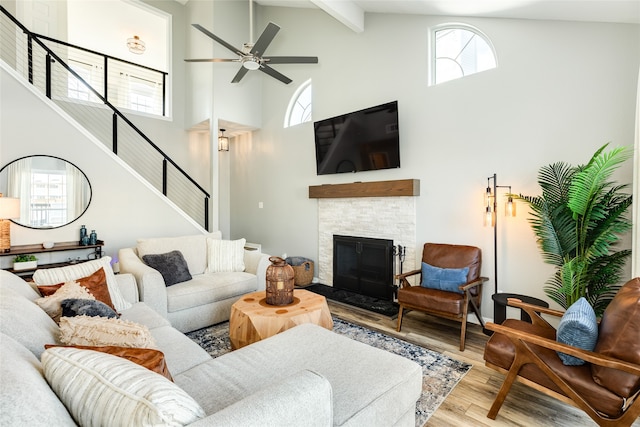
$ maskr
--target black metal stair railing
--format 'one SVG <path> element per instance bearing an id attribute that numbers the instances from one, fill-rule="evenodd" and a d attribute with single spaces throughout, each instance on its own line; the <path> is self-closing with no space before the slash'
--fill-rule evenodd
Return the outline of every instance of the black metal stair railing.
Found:
<path id="1" fill-rule="evenodd" d="M 88 64 L 96 64 L 95 57 L 87 61 L 78 58 L 73 46 L 33 34 L 4 8 L 0 7 L 0 59 L 35 87 L 135 170 L 153 186 L 204 228 L 209 230 L 209 193 L 190 176 L 117 108 L 118 102 L 130 96 L 127 85 L 109 85 L 107 80 L 112 73 L 121 75 L 127 71 L 113 65 L 107 66 L 108 57 L 103 56 L 105 70 L 99 72 L 89 67 L 84 69 L 68 65 L 68 61 L 76 60 Z M 86 70 L 96 83 L 92 85 L 80 74 Z M 83 55 L 101 56 L 96 52 L 83 50 Z M 124 79 L 134 86 L 140 82 L 129 79 L 125 74 Z M 145 70 L 153 73 L 157 70 Z M 145 104 L 142 98 L 141 107 Z"/>

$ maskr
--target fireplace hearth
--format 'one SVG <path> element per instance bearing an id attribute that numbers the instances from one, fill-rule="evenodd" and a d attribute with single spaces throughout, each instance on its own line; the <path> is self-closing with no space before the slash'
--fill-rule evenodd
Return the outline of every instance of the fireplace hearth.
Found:
<path id="1" fill-rule="evenodd" d="M 393 300 L 394 282 L 394 269 L 393 240 L 337 235 L 333 235 L 333 287 L 354 292 L 372 297 L 388 300 Z"/>

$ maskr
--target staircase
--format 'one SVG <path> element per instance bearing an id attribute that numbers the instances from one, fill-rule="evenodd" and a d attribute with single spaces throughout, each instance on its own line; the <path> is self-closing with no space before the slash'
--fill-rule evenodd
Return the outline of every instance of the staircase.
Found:
<path id="1" fill-rule="evenodd" d="M 138 128 L 132 122 L 116 105 L 123 99 L 122 86 L 108 84 L 110 79 L 127 77 L 125 69 L 136 65 L 110 57 L 32 33 L 8 12 L 4 7 L 0 6 L 0 59 L 4 65 L 14 70 L 30 85 L 40 91 L 103 144 L 128 164 L 140 175 L 203 228 L 209 231 L 209 213 L 210 195 Z M 98 56 L 103 65 L 100 74 L 104 78 L 90 79 L 78 62 L 91 74 L 91 67 L 85 67 L 89 63 L 95 63 L 95 58 L 91 61 L 82 61 L 82 55 Z M 140 70 L 136 74 L 149 82 L 161 79 L 163 87 L 166 73 L 138 66 Z M 144 99 L 136 99 L 131 105 L 142 111 L 149 106 Z M 163 91 L 160 111 L 148 111 L 152 114 L 164 115 L 164 90 Z"/>

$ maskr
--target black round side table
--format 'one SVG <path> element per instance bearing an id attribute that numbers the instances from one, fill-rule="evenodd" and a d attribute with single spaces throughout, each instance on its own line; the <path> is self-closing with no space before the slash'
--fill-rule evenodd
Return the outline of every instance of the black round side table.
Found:
<path id="1" fill-rule="evenodd" d="M 524 295 L 509 293 L 499 293 L 491 295 L 494 302 L 494 323 L 498 324 L 502 324 L 506 318 L 507 298 L 516 298 L 522 301 L 522 302 L 547 308 L 550 306 L 547 302 L 540 299 Z M 521 320 L 531 323 L 531 317 L 523 310 L 521 310 Z"/>

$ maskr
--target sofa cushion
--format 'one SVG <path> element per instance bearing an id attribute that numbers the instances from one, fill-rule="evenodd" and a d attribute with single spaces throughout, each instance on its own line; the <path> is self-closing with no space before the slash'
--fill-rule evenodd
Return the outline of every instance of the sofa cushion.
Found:
<path id="1" fill-rule="evenodd" d="M 142 259 L 143 256 L 150 254 L 161 254 L 176 250 L 180 251 L 188 265 L 190 274 L 195 275 L 204 273 L 207 262 L 207 247 L 206 242 L 207 238 L 220 239 L 222 234 L 218 231 L 213 233 L 175 237 L 171 237 L 140 239 L 137 240 L 137 255 Z"/>
<path id="2" fill-rule="evenodd" d="M 421 286 L 428 288 L 437 289 L 449 292 L 463 293 L 459 288 L 459 286 L 467 282 L 467 276 L 469 271 L 469 267 L 461 268 L 441 268 L 430 265 L 428 263 L 422 262 L 422 279 Z"/>
<path id="3" fill-rule="evenodd" d="M 62 426 L 75 426 L 76 424 L 62 403 L 47 383 L 44 377 L 41 364 L 32 352 L 8 335 L 0 334 L 0 377 L 2 381 L 0 388 L 0 426 L 32 426 L 39 425 Z"/>
<path id="4" fill-rule="evenodd" d="M 557 331 L 557 341 L 566 344 L 586 350 L 593 351 L 598 338 L 598 324 L 594 310 L 585 298 L 581 297 L 568 308 L 560 320 Z M 585 361 L 577 357 L 560 352 L 558 352 L 559 357 L 565 365 L 583 365 Z"/>
<path id="5" fill-rule="evenodd" d="M 12 337 L 31 351 L 38 359 L 44 350 L 44 345 L 48 343 L 58 343 L 59 328 L 47 313 L 38 307 L 38 305 L 12 290 L 4 287 L 0 285 L 0 332 Z"/>
<path id="6" fill-rule="evenodd" d="M 599 330 L 599 338 L 594 350 L 595 352 L 636 364 L 640 364 L 640 341 L 639 337 L 640 325 L 640 278 L 634 278 L 626 283 L 618 292 L 605 311 L 601 320 Z M 594 380 L 601 385 L 623 397 L 629 397 L 640 388 L 640 377 L 620 371 L 600 366 L 592 365 L 591 368 Z"/>
<path id="7" fill-rule="evenodd" d="M 253 274 L 242 272 L 226 272 L 222 273 L 213 273 L 194 276 L 192 280 L 187 282 L 181 283 L 167 288 L 167 309 L 169 313 L 224 300 L 234 297 L 243 295 L 257 290 L 257 277 Z"/>
<path id="8" fill-rule="evenodd" d="M 83 316 L 78 316 L 74 317 L 64 317 L 60 319 L 60 342 L 67 345 L 114 346 L 146 348 L 155 348 L 156 344 L 147 326 L 120 319 Z"/>
<path id="9" fill-rule="evenodd" d="M 130 361 L 113 355 L 89 350 L 65 347 L 54 347 L 45 351 L 42 356 L 42 361 L 45 377 L 54 391 L 80 425 L 185 425 L 204 417 L 204 411 L 192 398 L 168 379 Z"/>
<path id="10" fill-rule="evenodd" d="M 73 317 L 81 315 L 84 315 L 92 317 L 118 318 L 118 315 L 112 308 L 100 301 L 88 299 L 82 299 L 72 298 L 70 299 L 65 299 L 61 301 L 62 317 Z"/>
<path id="11" fill-rule="evenodd" d="M 211 414 L 229 406 L 248 395 L 282 381 L 296 372 L 306 369 L 316 372 L 330 381 L 334 397 L 333 425 L 371 426 L 376 425 L 393 425 L 410 407 L 414 408 L 422 389 L 422 370 L 418 364 L 389 352 L 366 345 L 313 324 L 303 324 L 266 339 L 211 360 L 179 375 L 173 373 L 175 383 L 200 403 L 207 414 Z M 383 369 L 385 381 L 380 381 L 380 376 L 371 374 Z M 282 370 L 282 360 L 286 360 L 287 368 Z M 326 349 L 340 349 L 331 351 Z"/>
<path id="12" fill-rule="evenodd" d="M 176 250 L 162 254 L 148 254 L 143 256 L 142 259 L 145 263 L 159 272 L 163 277 L 166 286 L 169 286 L 186 281 L 191 280 L 192 276 L 189 272 L 188 266 L 181 252 Z"/>
<path id="13" fill-rule="evenodd" d="M 64 299 L 75 298 L 80 298 L 90 300 L 95 300 L 94 296 L 84 287 L 75 281 L 70 281 L 61 286 L 54 294 L 40 298 L 35 301 L 37 305 L 47 313 L 56 323 L 59 322 L 62 310 L 61 303 Z"/>
<path id="14" fill-rule="evenodd" d="M 132 305 L 124 299 L 119 290 L 117 280 L 110 265 L 111 257 L 106 256 L 99 259 L 62 267 L 43 269 L 39 269 L 34 273 L 33 278 L 38 286 L 47 285 L 53 285 L 83 278 L 91 275 L 102 267 L 104 270 L 110 297 L 114 308 L 118 313 L 128 308 Z"/>
<path id="15" fill-rule="evenodd" d="M 122 312 L 120 316 L 120 319 L 142 324 L 146 326 L 151 330 L 161 327 L 170 326 L 170 322 L 159 314 L 148 305 L 142 302 L 138 302 L 133 304 L 131 308 Z"/>
<path id="16" fill-rule="evenodd" d="M 123 347 L 117 346 L 62 346 L 95 351 L 111 354 L 131 361 L 165 377 L 173 382 L 173 379 L 167 367 L 164 355 L 161 351 L 155 349 Z M 56 347 L 62 347 L 58 345 L 45 345 L 45 349 Z"/>
<path id="17" fill-rule="evenodd" d="M 36 291 L 35 285 L 33 286 L 20 277 L 8 271 L 0 269 L 0 283 L 3 288 L 8 288 L 30 300 L 30 301 L 34 301 L 42 296 Z"/>
<path id="18" fill-rule="evenodd" d="M 211 356 L 201 347 L 176 329 L 170 326 L 166 326 L 153 329 L 151 331 L 158 348 L 163 350 L 168 368 L 174 377 L 179 374 L 200 364 L 211 360 Z"/>
<path id="19" fill-rule="evenodd" d="M 207 266 L 205 272 L 209 273 L 226 272 L 241 272 L 245 270 L 244 259 L 244 255 L 246 239 L 231 240 L 222 240 L 207 238 L 207 253 L 208 257 Z"/>

